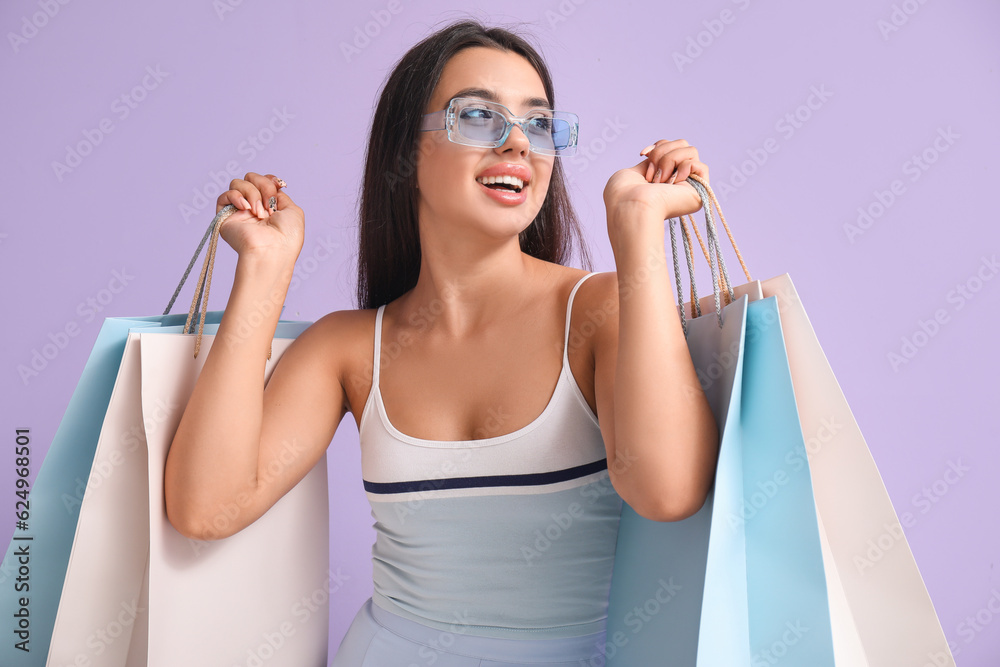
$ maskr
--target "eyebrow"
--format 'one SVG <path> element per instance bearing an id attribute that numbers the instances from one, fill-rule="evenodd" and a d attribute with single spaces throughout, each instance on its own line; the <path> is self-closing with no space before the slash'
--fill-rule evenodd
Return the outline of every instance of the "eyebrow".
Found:
<path id="1" fill-rule="evenodd" d="M 499 96 L 492 90 L 488 89 L 471 87 L 463 89 L 453 95 L 452 98 L 457 97 L 478 97 L 496 103 L 500 103 Z M 536 97 L 527 97 L 522 100 L 522 104 L 530 108 L 544 108 L 553 110 L 551 105 L 547 99 Z"/>

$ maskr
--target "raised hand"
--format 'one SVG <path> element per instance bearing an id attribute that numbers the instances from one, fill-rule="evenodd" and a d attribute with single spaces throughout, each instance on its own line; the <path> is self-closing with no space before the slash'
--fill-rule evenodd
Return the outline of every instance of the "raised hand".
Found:
<path id="1" fill-rule="evenodd" d="M 670 141 L 659 140 L 639 153 L 646 158 L 636 165 L 615 172 L 609 180 L 604 192 L 604 201 L 610 217 L 620 208 L 637 205 L 653 212 L 663 220 L 693 213 L 701 208 L 701 199 L 697 192 L 686 180 L 692 172 L 708 181 L 708 166 L 698 159 L 698 150 L 683 140 Z"/>
<path id="2" fill-rule="evenodd" d="M 238 209 L 223 222 L 219 235 L 242 257 L 261 258 L 283 264 L 293 265 L 303 245 L 304 233 L 304 213 L 281 189 L 286 183 L 272 174 L 262 175 L 250 171 L 244 178 L 232 180 L 228 191 L 218 197 L 216 213 L 230 203 Z M 275 197 L 277 203 L 272 211 L 266 207 L 271 197 Z"/>

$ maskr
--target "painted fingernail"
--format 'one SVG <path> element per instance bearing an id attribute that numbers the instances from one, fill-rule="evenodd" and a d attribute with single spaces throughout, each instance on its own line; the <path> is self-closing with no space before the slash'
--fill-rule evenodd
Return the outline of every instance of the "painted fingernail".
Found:
<path id="1" fill-rule="evenodd" d="M 242 200 L 241 209 L 244 210 L 250 210 L 251 206 L 244 196 L 240 199 Z"/>
<path id="2" fill-rule="evenodd" d="M 286 182 L 283 180 L 279 178 L 278 180 L 277 178 L 277 183 L 278 187 L 283 188 L 287 186 Z"/>
<path id="3" fill-rule="evenodd" d="M 263 219 L 265 216 L 264 208 L 262 202 L 258 201 L 255 204 L 255 213 L 258 218 Z"/>
<path id="4" fill-rule="evenodd" d="M 655 143 L 654 145 L 650 145 L 643 149 L 640 153 L 640 155 L 644 156 L 651 150 L 655 147 Z"/>
<path id="5" fill-rule="evenodd" d="M 674 184 L 677 176 L 677 172 L 673 172 L 675 173 L 673 174 L 668 182 L 670 184 Z"/>
<path id="6" fill-rule="evenodd" d="M 659 179 L 662 173 L 662 170 L 658 168 L 655 173 L 653 179 L 654 183 L 658 182 Z"/>
<path id="7" fill-rule="evenodd" d="M 272 212 L 276 211 L 276 197 L 272 195 L 269 199 L 269 207 L 271 211 Z"/>

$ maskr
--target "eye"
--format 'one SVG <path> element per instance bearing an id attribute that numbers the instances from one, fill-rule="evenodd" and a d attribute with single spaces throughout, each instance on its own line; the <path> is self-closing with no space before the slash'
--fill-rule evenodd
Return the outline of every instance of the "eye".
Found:
<path id="1" fill-rule="evenodd" d="M 546 116 L 539 116 L 534 118 L 530 119 L 530 126 L 532 130 L 547 133 L 551 132 L 553 128 L 553 118 Z"/>
<path id="2" fill-rule="evenodd" d="M 468 107 L 461 112 L 461 117 L 466 120 L 479 121 L 484 122 L 493 120 L 495 116 L 495 112 L 489 109 L 478 107 Z"/>

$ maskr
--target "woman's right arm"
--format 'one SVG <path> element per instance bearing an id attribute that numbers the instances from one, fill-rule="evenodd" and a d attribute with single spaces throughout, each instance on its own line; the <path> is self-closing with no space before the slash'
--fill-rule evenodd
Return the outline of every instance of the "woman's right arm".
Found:
<path id="1" fill-rule="evenodd" d="M 345 333 L 337 312 L 323 318 L 299 335 L 285 351 L 265 387 L 264 367 L 302 241 L 304 214 L 284 193 L 278 192 L 277 178 L 250 173 L 244 180 L 234 180 L 230 191 L 219 197 L 218 209 L 231 202 L 239 209 L 226 220 L 220 233 L 239 254 L 235 280 L 220 326 L 176 431 L 165 463 L 164 490 L 167 518 L 180 533 L 195 539 L 217 539 L 232 535 L 255 521 L 311 470 L 324 453 L 346 411 L 338 350 L 347 347 L 335 344 Z M 262 215 L 257 202 L 267 202 L 271 195 L 278 198 L 277 212 Z"/>

